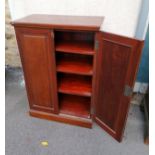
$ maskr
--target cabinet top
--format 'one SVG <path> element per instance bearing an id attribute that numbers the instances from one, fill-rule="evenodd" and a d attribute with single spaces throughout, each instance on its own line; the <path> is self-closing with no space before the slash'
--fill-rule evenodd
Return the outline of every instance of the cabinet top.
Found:
<path id="1" fill-rule="evenodd" d="M 84 30 L 97 31 L 99 30 L 104 18 L 105 17 L 97 16 L 71 16 L 53 15 L 33 14 L 17 20 L 11 22 L 11 24 L 15 26 L 30 27 L 47 28 L 58 29 L 62 29 L 79 30 Z"/>

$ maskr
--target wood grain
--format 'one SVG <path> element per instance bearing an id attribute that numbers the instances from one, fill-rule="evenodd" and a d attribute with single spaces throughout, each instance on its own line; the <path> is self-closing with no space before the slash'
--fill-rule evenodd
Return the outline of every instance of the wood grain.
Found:
<path id="1" fill-rule="evenodd" d="M 49 120 L 56 121 L 68 124 L 79 126 L 88 128 L 92 128 L 92 120 L 90 119 L 75 117 L 76 116 L 72 117 L 68 115 L 62 114 L 55 114 L 43 112 L 34 110 L 30 110 L 30 113 L 29 111 L 30 116 L 31 116 L 43 119 Z"/>
<path id="2" fill-rule="evenodd" d="M 92 43 L 90 42 L 74 41 L 58 41 L 60 42 L 56 43 L 56 51 L 59 51 L 67 53 L 83 54 L 86 55 L 93 55 L 94 53 L 94 49 L 92 48 L 94 48 Z"/>
<path id="3" fill-rule="evenodd" d="M 55 91 L 54 83 L 56 83 L 55 76 L 54 66 L 51 66 L 51 56 L 54 62 L 52 55 L 54 53 L 50 53 L 53 51 L 53 44 L 51 44 L 52 40 L 51 33 L 49 30 L 34 29 L 16 28 L 16 34 L 18 42 L 18 45 L 21 57 L 25 78 L 27 90 L 30 106 L 30 108 L 49 112 L 56 112 L 55 109 L 57 109 L 57 99 Z M 53 75 L 52 77 L 50 76 Z"/>
<path id="4" fill-rule="evenodd" d="M 54 15 L 48 15 L 38 14 L 34 14 L 11 22 L 13 26 L 31 27 L 40 28 L 57 29 L 67 29 L 78 30 L 93 31 L 97 31 L 99 30 L 104 18 L 103 17 L 95 16 L 72 16 Z"/>
<path id="5" fill-rule="evenodd" d="M 92 86 L 91 81 L 91 77 L 83 76 L 63 74 L 59 74 L 58 79 L 58 92 L 59 92 L 67 94 L 75 95 L 84 96 L 91 96 Z"/>
<path id="6" fill-rule="evenodd" d="M 89 56 L 73 54 L 69 54 L 57 53 L 57 61 L 56 59 L 57 65 L 57 70 L 58 72 L 71 73 L 83 75 L 93 75 L 93 61 L 92 63 L 93 57 Z"/>
<path id="7" fill-rule="evenodd" d="M 127 118 L 131 96 L 124 96 L 125 85 L 133 88 L 139 63 L 143 45 L 143 41 L 103 32 L 99 31 L 103 18 L 101 17 L 92 17 L 45 15 L 31 15 L 22 19 L 11 22 L 15 27 L 18 44 L 23 67 L 30 108 L 30 115 L 35 117 L 67 123 L 92 128 L 92 117 L 103 129 L 117 140 L 121 142 Z M 94 47 L 96 41 L 99 41 L 99 46 Z"/>
<path id="8" fill-rule="evenodd" d="M 88 97 L 84 97 L 72 95 L 65 95 L 60 94 L 59 96 L 60 112 L 61 113 L 74 116 L 86 118 L 90 118 L 90 98 Z"/>
<path id="9" fill-rule="evenodd" d="M 115 138 L 119 141 L 121 141 L 125 125 L 129 107 L 130 100 L 130 96 L 124 96 L 124 90 L 126 84 L 132 88 L 134 83 L 137 70 L 141 53 L 141 49 L 143 44 L 143 42 L 129 38 L 119 36 L 108 33 L 98 33 L 96 38 L 99 42 L 99 48 L 97 52 L 97 56 L 96 79 L 96 87 L 95 98 L 94 102 L 96 103 L 95 114 L 96 115 L 95 119 L 98 124 Z"/>

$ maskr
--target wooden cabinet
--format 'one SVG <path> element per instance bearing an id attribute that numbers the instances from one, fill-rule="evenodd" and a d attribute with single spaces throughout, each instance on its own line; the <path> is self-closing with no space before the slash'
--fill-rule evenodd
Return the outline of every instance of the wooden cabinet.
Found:
<path id="1" fill-rule="evenodd" d="M 143 42 L 138 40 L 103 32 L 99 30 L 104 18 L 100 17 L 83 17 L 63 16 L 41 15 L 32 15 L 22 19 L 12 22 L 15 28 L 17 40 L 22 62 L 30 108 L 30 115 L 35 117 L 58 121 L 91 128 L 93 120 L 97 122 L 100 126 L 112 136 L 119 141 L 121 141 L 129 108 L 132 91 L 140 58 Z"/>

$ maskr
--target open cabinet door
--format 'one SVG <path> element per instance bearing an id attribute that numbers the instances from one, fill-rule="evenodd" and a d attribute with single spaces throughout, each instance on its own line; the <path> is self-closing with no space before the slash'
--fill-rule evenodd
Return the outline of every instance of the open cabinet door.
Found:
<path id="1" fill-rule="evenodd" d="M 99 32 L 96 36 L 96 80 L 95 85 L 96 93 L 94 97 L 95 109 L 95 113 L 94 118 L 97 123 L 114 138 L 121 142 L 123 134 L 126 121 L 128 113 L 132 91 L 134 84 L 139 63 L 142 49 L 143 45 L 143 41 L 141 41 L 104 32 Z"/>

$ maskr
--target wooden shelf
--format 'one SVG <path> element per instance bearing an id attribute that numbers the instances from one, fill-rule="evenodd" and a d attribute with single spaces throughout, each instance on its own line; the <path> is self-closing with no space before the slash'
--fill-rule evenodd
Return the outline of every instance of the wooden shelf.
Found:
<path id="1" fill-rule="evenodd" d="M 59 108 L 60 114 L 62 114 L 70 116 L 74 116 L 82 118 L 86 118 L 89 119 L 90 117 L 90 104 L 91 100 L 92 84 L 93 69 L 94 41 L 94 33 L 86 32 L 85 33 L 81 32 L 77 32 L 71 31 L 72 32 L 64 31 L 56 31 L 55 34 L 55 38 L 56 60 L 56 65 L 57 75 L 59 98 L 58 97 L 59 103 Z"/>
<path id="2" fill-rule="evenodd" d="M 57 54 L 57 70 L 58 72 L 71 73 L 85 75 L 92 75 L 93 73 L 93 67 L 92 60 L 93 60 L 92 56 L 88 56 L 71 54 Z"/>
<path id="3" fill-rule="evenodd" d="M 64 93 L 67 94 L 77 95 L 84 96 L 91 96 L 92 86 L 91 77 L 83 76 L 75 75 L 59 74 L 58 77 L 58 92 Z"/>
<path id="4" fill-rule="evenodd" d="M 94 50 L 92 42 L 84 41 L 58 41 L 56 44 L 56 51 L 58 51 L 70 53 L 74 53 L 88 55 L 94 55 Z"/>
<path id="5" fill-rule="evenodd" d="M 60 113 L 61 113 L 74 116 L 86 118 L 90 118 L 90 98 L 86 97 L 82 97 L 71 95 L 69 95 L 59 94 Z"/>

